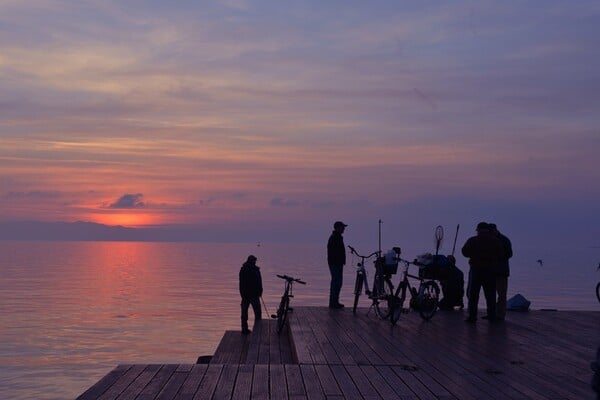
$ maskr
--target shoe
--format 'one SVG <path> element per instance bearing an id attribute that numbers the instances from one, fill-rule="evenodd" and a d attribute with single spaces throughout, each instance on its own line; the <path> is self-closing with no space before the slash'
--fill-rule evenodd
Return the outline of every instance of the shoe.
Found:
<path id="1" fill-rule="evenodd" d="M 343 306 L 345 305 L 337 303 L 339 304 L 331 305 L 328 307 L 331 309 L 341 309 L 345 307 Z"/>
<path id="2" fill-rule="evenodd" d="M 338 303 L 336 306 L 336 307 L 342 309 L 340 308 L 344 308 L 344 304 Z"/>
<path id="3" fill-rule="evenodd" d="M 251 330 L 249 329 L 242 329 L 241 333 L 245 335 L 250 334 L 251 332 Z"/>
<path id="4" fill-rule="evenodd" d="M 487 320 L 489 319 L 489 316 L 488 315 L 484 315 L 483 317 L 482 315 L 482 319 Z"/>
<path id="5" fill-rule="evenodd" d="M 464 320 L 464 321 L 468 323 L 475 323 L 477 319 L 476 317 L 469 317 Z"/>

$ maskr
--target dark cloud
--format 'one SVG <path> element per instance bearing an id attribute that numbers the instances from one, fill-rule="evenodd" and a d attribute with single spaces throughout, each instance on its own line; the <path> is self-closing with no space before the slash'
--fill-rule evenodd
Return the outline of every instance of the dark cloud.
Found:
<path id="1" fill-rule="evenodd" d="M 136 194 L 126 194 L 121 197 L 115 202 L 109 205 L 109 208 L 119 208 L 123 209 L 130 208 L 142 208 L 147 205 L 142 200 L 144 194 L 138 193 Z"/>

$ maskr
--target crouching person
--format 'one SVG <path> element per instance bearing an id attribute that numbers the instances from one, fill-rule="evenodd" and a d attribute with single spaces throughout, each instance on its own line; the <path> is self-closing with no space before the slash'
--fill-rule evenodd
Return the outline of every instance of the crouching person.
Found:
<path id="1" fill-rule="evenodd" d="M 243 334 L 248 334 L 251 332 L 248 326 L 248 310 L 250 305 L 252 306 L 255 318 L 255 322 L 261 319 L 261 309 L 260 298 L 263 292 L 262 281 L 260 270 L 256 263 L 257 258 L 253 255 L 250 255 L 240 269 L 239 278 L 239 289 L 241 297 L 241 326 Z"/>

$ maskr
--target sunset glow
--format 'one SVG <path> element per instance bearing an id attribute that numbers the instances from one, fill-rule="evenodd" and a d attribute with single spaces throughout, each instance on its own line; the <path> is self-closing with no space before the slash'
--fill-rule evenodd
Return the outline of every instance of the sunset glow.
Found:
<path id="1" fill-rule="evenodd" d="M 89 215 L 87 220 L 107 225 L 116 226 L 120 225 L 121 226 L 138 227 L 148 225 L 154 225 L 161 222 L 158 216 L 146 214 L 137 214 L 129 212 L 123 213 L 115 213 L 117 212 L 104 215 Z"/>
<path id="2" fill-rule="evenodd" d="M 571 229 L 581 220 L 591 220 L 587 234 L 597 233 L 599 182 L 600 117 L 597 110 L 599 58 L 596 52 L 600 10 L 594 2 L 532 4 L 456 3 L 441 5 L 383 2 L 371 5 L 359 2 L 340 5 L 300 2 L 288 7 L 243 1 L 133 5 L 105 2 L 68 7 L 59 2 L 0 2 L 0 83 L 0 221 L 84 221 L 136 227 L 181 224 L 228 228 L 258 226 L 266 232 L 283 224 L 296 224 L 308 236 L 328 230 L 332 220 L 345 219 L 359 226 L 383 218 L 398 224 L 434 224 L 441 219 L 473 222 L 488 217 L 505 224 L 517 219 L 525 227 L 556 216 Z"/>

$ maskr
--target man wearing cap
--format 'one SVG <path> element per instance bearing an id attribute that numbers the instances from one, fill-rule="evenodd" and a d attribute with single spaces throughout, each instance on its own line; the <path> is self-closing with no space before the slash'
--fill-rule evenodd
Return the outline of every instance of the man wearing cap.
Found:
<path id="1" fill-rule="evenodd" d="M 260 298 L 263 292 L 262 281 L 260 270 L 256 264 L 257 258 L 253 255 L 249 255 L 246 262 L 242 266 L 239 273 L 239 291 L 242 299 L 241 302 L 241 325 L 243 334 L 248 334 L 251 332 L 248 328 L 248 309 L 251 304 L 254 312 L 255 322 L 261 319 L 261 309 Z"/>
<path id="2" fill-rule="evenodd" d="M 469 259 L 470 271 L 470 282 L 468 290 L 468 317 L 465 322 L 474 323 L 477 319 L 477 312 L 480 290 L 482 286 L 486 300 L 487 314 L 487 318 L 492 322 L 496 320 L 496 275 L 497 265 L 503 254 L 503 247 L 501 241 L 490 231 L 488 223 L 480 222 L 476 227 L 477 235 L 468 239 L 462 249 L 462 254 Z"/>
<path id="3" fill-rule="evenodd" d="M 346 262 L 346 258 L 345 247 L 342 235 L 347 225 L 340 221 L 336 221 L 334 224 L 334 229 L 328 240 L 327 248 L 328 264 L 331 275 L 331 279 L 329 301 L 329 308 L 336 309 L 340 309 L 345 306 L 339 302 L 339 296 L 343 281 L 343 268 Z"/>
<path id="4" fill-rule="evenodd" d="M 490 223 L 489 225 L 491 233 L 497 237 L 501 242 L 503 246 L 503 254 L 497 266 L 496 275 L 496 291 L 497 295 L 496 314 L 497 319 L 504 320 L 506 313 L 507 292 L 508 278 L 510 273 L 509 264 L 509 260 L 513 255 L 511 241 L 504 235 L 498 231 L 496 224 Z"/>

